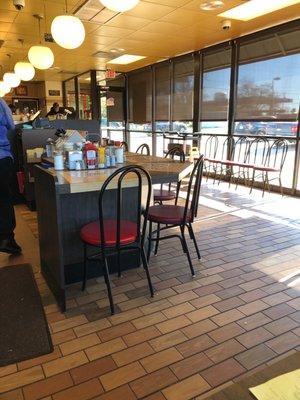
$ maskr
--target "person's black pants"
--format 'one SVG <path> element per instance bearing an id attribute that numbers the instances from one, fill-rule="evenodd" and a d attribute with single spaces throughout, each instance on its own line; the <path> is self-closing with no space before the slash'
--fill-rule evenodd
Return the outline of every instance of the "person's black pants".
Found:
<path id="1" fill-rule="evenodd" d="M 13 161 L 11 157 L 7 157 L 0 160 L 0 240 L 12 238 L 14 237 L 14 230 L 16 226 L 15 214 L 14 211 L 12 198 L 11 187 L 12 178 L 13 170 Z"/>

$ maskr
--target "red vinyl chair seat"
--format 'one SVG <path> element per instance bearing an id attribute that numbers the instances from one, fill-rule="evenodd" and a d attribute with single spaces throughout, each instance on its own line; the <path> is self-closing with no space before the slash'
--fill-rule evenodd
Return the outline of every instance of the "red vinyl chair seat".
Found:
<path id="1" fill-rule="evenodd" d="M 172 200 L 176 198 L 176 194 L 174 191 L 170 190 L 159 189 L 155 189 L 153 192 L 154 197 L 154 201 L 165 201 Z"/>
<path id="2" fill-rule="evenodd" d="M 207 161 L 213 163 L 221 163 L 221 160 L 212 158 L 204 158 L 204 161 Z"/>
<path id="3" fill-rule="evenodd" d="M 90 245 L 98 246 L 101 244 L 100 229 L 100 224 L 98 220 L 93 222 L 89 223 L 81 228 L 80 234 L 81 240 Z M 120 229 L 120 244 L 125 245 L 135 242 L 137 237 L 137 224 L 127 220 L 121 220 Z M 117 220 L 104 220 L 104 228 L 105 246 L 112 246 L 116 245 L 117 235 Z"/>
<path id="4" fill-rule="evenodd" d="M 264 166 L 253 166 L 253 169 L 256 170 L 257 170 L 265 172 L 280 172 L 280 169 L 272 167 Z"/>
<path id="5" fill-rule="evenodd" d="M 253 168 L 254 166 L 253 164 L 249 164 L 247 163 L 234 161 L 226 160 L 224 163 L 224 164 L 233 166 L 237 166 L 247 168 Z"/>
<path id="6" fill-rule="evenodd" d="M 148 220 L 157 223 L 168 224 L 172 225 L 173 224 L 181 224 L 183 220 L 185 207 L 176 205 L 156 205 L 149 207 L 148 216 Z M 188 211 L 187 223 L 191 221 L 191 215 Z"/>

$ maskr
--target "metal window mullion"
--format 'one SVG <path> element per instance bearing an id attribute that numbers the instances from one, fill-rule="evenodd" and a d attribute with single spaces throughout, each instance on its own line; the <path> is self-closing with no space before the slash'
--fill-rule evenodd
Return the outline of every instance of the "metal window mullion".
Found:
<path id="1" fill-rule="evenodd" d="M 155 109 L 156 105 L 156 94 L 155 90 L 156 76 L 156 71 L 155 67 L 153 67 L 151 68 L 152 90 L 152 120 L 151 124 L 152 128 L 152 154 L 156 156 L 157 148 L 156 142 L 157 138 L 157 136 L 155 132 L 156 111 Z"/>
<path id="2" fill-rule="evenodd" d="M 79 107 L 79 88 L 78 77 L 77 75 L 74 79 L 75 92 L 75 96 L 76 112 L 76 116 L 78 120 L 80 115 L 79 110 L 80 112 Z"/>
<path id="3" fill-rule="evenodd" d="M 297 188 L 299 176 L 300 160 L 300 142 L 299 144 L 300 138 L 300 105 L 299 103 L 298 118 L 297 133 L 296 137 L 298 138 L 296 140 L 295 153 L 294 169 L 293 173 L 292 192 L 293 195 L 295 195 Z"/>
<path id="4" fill-rule="evenodd" d="M 199 128 L 200 103 L 200 85 L 202 80 L 200 77 L 201 72 L 202 68 L 201 67 L 201 63 L 202 57 L 199 52 L 195 53 L 194 54 L 194 89 L 193 110 L 193 132 L 198 132 Z"/>

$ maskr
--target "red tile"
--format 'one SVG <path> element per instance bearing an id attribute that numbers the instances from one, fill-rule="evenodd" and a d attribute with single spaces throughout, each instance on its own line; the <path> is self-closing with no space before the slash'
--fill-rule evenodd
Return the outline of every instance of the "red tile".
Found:
<path id="1" fill-rule="evenodd" d="M 205 351 L 205 353 L 214 363 L 218 363 L 235 355 L 240 353 L 246 349 L 239 343 L 239 342 L 234 339 L 232 339 L 225 342 L 211 348 Z"/>
<path id="2" fill-rule="evenodd" d="M 231 338 L 239 335 L 245 332 L 246 331 L 235 322 L 230 324 L 229 324 L 214 330 L 208 333 L 208 334 L 215 342 L 220 343 L 225 341 Z"/>
<path id="3" fill-rule="evenodd" d="M 278 354 L 281 354 L 295 348 L 300 345 L 300 338 L 292 332 L 287 332 L 287 333 L 268 341 L 266 344 L 273 350 Z"/>
<path id="4" fill-rule="evenodd" d="M 240 354 L 235 357 L 238 362 L 244 366 L 248 370 L 256 367 L 275 357 L 276 353 L 270 349 L 270 348 L 263 344 L 261 344 L 248 350 L 243 353 Z"/>
<path id="5" fill-rule="evenodd" d="M 213 387 L 219 386 L 223 383 L 228 381 L 245 372 L 245 368 L 239 364 L 235 359 L 229 359 L 221 363 L 211 367 L 206 370 L 201 372 L 200 375 Z"/>

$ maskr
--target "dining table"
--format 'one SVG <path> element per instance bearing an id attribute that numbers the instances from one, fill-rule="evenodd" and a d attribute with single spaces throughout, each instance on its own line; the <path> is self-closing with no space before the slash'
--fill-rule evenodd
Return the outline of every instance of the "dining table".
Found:
<path id="1" fill-rule="evenodd" d="M 66 311 L 66 291 L 69 285 L 81 281 L 82 277 L 83 249 L 79 233 L 82 226 L 99 218 L 98 205 L 98 196 L 103 183 L 116 169 L 126 165 L 140 165 L 149 172 L 153 184 L 160 184 L 175 183 L 183 180 L 192 170 L 193 164 L 188 161 L 182 162 L 171 159 L 126 152 L 126 161 L 112 168 L 89 170 L 55 170 L 53 166 L 53 159 L 43 158 L 42 163 L 34 166 L 34 181 L 38 224 L 41 271 L 48 285 L 55 297 L 62 311 Z M 132 205 L 132 198 L 137 194 L 136 180 L 128 175 L 123 186 L 122 202 L 123 212 L 128 220 L 136 218 Z M 138 268 L 140 264 L 140 258 L 136 251 L 122 253 L 122 269 Z M 113 218 L 116 210 L 115 199 L 116 188 L 110 185 L 105 203 L 108 218 Z M 101 275 L 101 268 L 94 262 L 89 268 L 89 278 L 94 278 Z M 110 270 L 114 273 L 116 266 L 116 261 L 113 256 L 110 262 Z"/>

